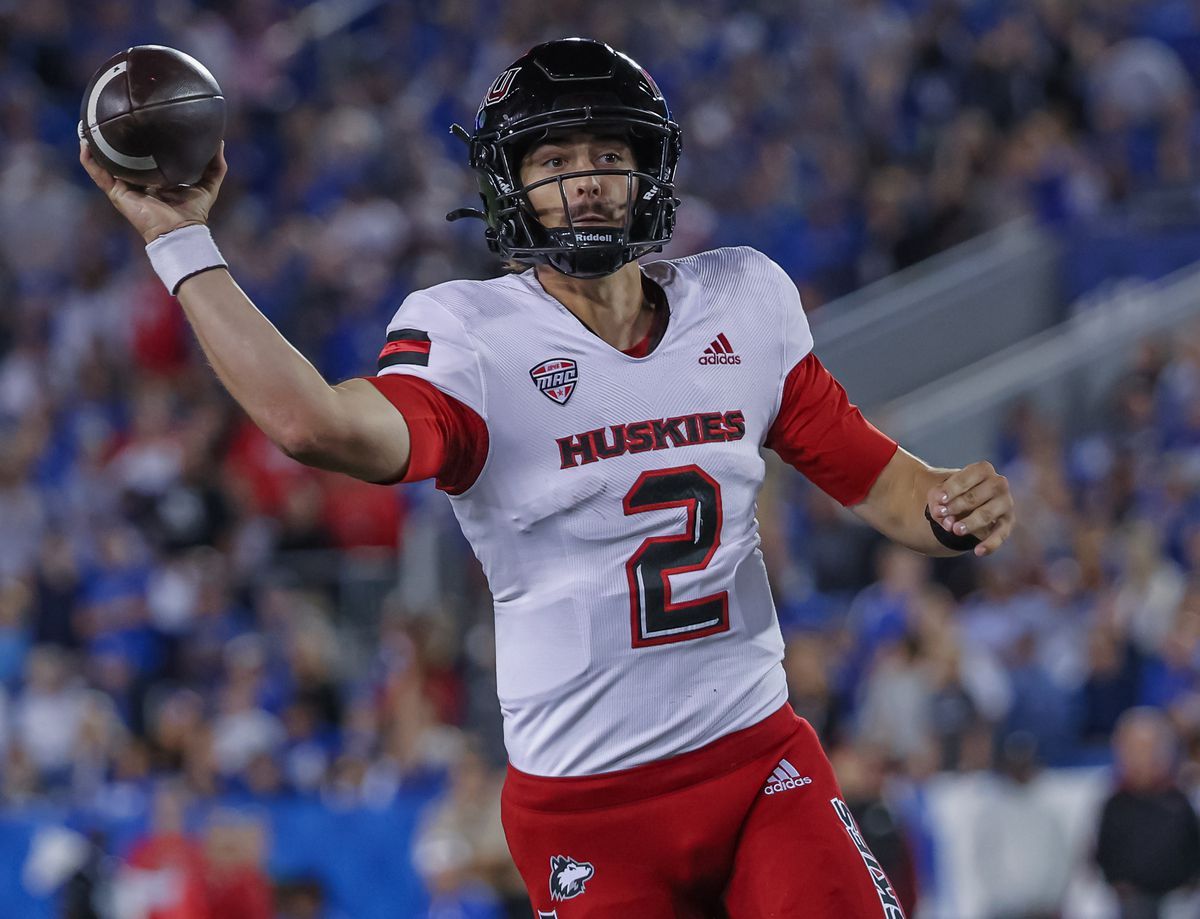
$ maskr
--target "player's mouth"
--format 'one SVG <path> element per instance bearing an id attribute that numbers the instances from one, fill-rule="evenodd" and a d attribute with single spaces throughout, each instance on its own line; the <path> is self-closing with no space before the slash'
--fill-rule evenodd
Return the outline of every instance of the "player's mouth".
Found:
<path id="1" fill-rule="evenodd" d="M 599 224 L 616 225 L 620 223 L 615 207 L 602 206 L 595 202 L 590 202 L 590 206 L 581 208 L 576 212 L 568 212 L 572 224 L 586 224 L 595 225 Z"/>

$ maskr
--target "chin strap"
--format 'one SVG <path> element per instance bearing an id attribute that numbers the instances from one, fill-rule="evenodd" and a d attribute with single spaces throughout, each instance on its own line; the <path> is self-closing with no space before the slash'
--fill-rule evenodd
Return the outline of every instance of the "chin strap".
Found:
<path id="1" fill-rule="evenodd" d="M 446 214 L 446 220 L 451 222 L 466 218 L 473 218 L 487 221 L 487 215 L 483 211 L 476 208 L 463 207 L 455 209 Z M 470 146 L 471 136 L 462 125 L 455 123 L 448 129 L 452 135 Z"/>
<path id="2" fill-rule="evenodd" d="M 464 208 L 458 208 L 446 214 L 446 220 L 452 222 L 460 219 L 469 218 L 474 218 L 486 221 L 487 217 L 484 212 L 476 208 L 462 207 Z"/>

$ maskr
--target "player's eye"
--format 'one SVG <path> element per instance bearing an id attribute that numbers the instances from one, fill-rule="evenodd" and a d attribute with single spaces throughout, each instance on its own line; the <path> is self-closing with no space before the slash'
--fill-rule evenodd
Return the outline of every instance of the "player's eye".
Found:
<path id="1" fill-rule="evenodd" d="M 564 158 L 560 156 L 552 156 L 543 161 L 542 165 L 548 168 L 553 169 L 561 168 L 565 162 Z"/>
<path id="2" fill-rule="evenodd" d="M 624 157 L 619 152 L 611 151 L 601 154 L 600 159 L 603 162 L 613 164 L 620 162 Z"/>

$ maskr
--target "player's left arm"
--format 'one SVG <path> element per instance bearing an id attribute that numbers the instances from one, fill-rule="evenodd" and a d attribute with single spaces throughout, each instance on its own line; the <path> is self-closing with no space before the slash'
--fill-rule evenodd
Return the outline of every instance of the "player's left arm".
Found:
<path id="1" fill-rule="evenodd" d="M 973 463 L 960 469 L 934 468 L 902 449 L 897 449 L 871 487 L 865 499 L 851 508 L 858 517 L 891 539 L 927 555 L 948 556 L 960 554 L 937 540 L 925 515 L 926 507 L 933 520 L 948 534 L 976 537 L 982 541 L 972 550 L 976 556 L 983 557 L 996 551 L 1011 535 L 1015 521 L 1015 508 L 1007 479 L 987 461 Z"/>
<path id="2" fill-rule="evenodd" d="M 744 249 L 758 282 L 775 291 L 780 310 L 780 356 L 783 375 L 774 417 L 763 443 L 844 506 L 889 538 L 927 555 L 950 556 L 961 552 L 938 541 L 925 510 L 949 537 L 976 536 L 982 541 L 972 549 L 978 557 L 993 553 L 1011 535 L 1014 521 L 1013 503 L 1007 480 L 985 461 L 957 469 L 934 468 L 899 447 L 895 441 L 869 423 L 813 352 L 813 338 L 796 288 L 782 268 L 761 253 Z"/>

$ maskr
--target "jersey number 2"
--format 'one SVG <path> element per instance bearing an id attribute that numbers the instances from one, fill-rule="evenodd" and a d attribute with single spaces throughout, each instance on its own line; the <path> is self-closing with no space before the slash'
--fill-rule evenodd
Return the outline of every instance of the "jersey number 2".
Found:
<path id="1" fill-rule="evenodd" d="M 632 645 L 636 648 L 694 639 L 725 631 L 729 629 L 728 592 L 724 591 L 685 602 L 672 602 L 670 576 L 700 570 L 708 565 L 720 544 L 722 517 L 720 486 L 713 478 L 695 465 L 643 472 L 623 500 L 624 515 L 681 507 L 688 509 L 686 531 L 677 535 L 648 537 L 626 563 L 631 605 Z"/>

